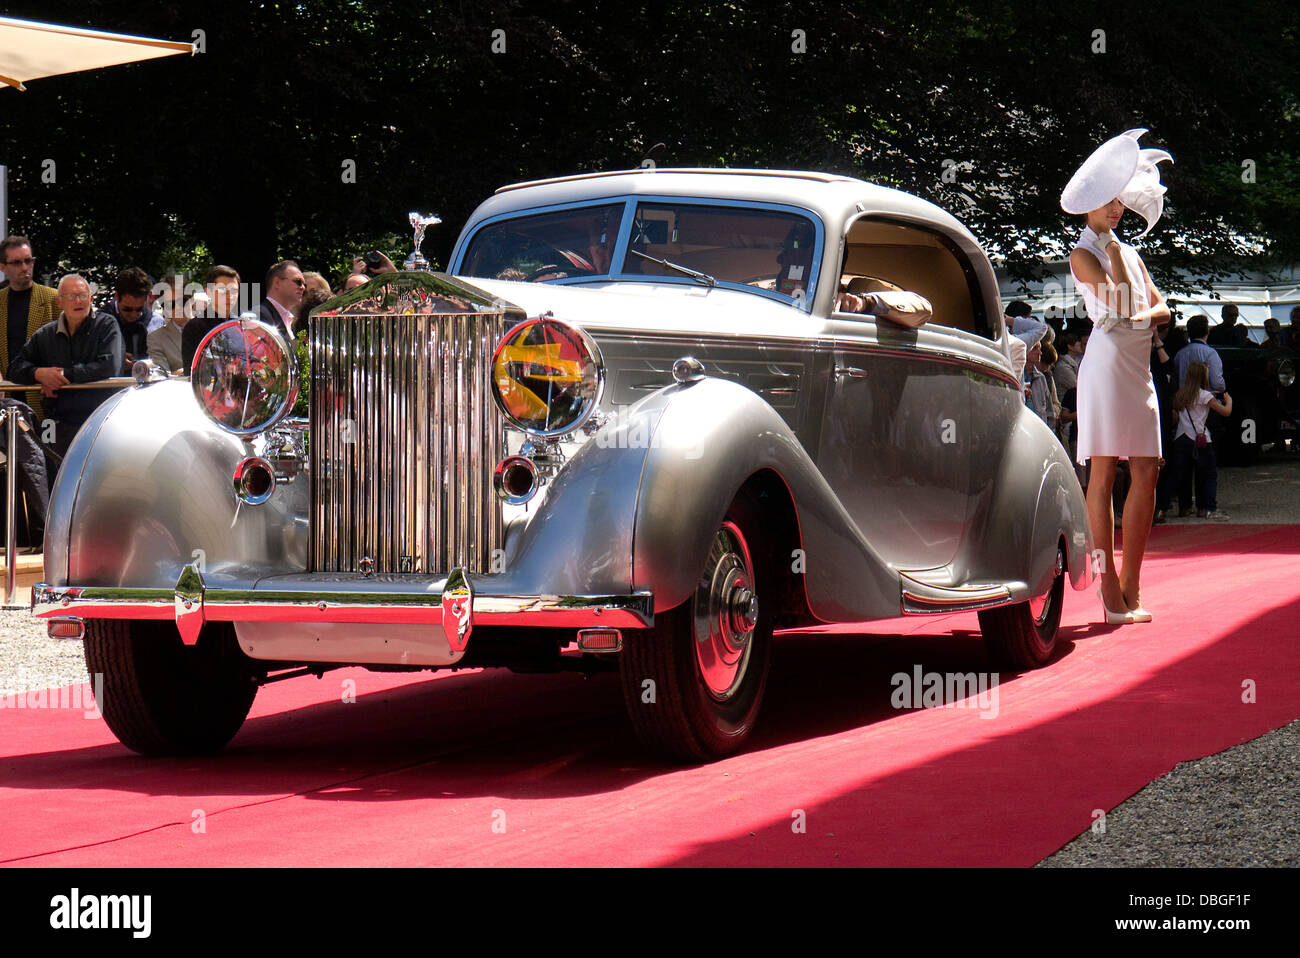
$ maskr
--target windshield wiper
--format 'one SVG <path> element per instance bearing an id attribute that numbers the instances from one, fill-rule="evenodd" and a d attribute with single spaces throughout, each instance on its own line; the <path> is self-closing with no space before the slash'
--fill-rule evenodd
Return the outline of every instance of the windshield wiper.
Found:
<path id="1" fill-rule="evenodd" d="M 709 275 L 666 260 L 653 257 L 629 247 L 628 252 L 660 265 L 665 268 L 675 270 L 712 288 L 717 286 L 717 280 Z"/>

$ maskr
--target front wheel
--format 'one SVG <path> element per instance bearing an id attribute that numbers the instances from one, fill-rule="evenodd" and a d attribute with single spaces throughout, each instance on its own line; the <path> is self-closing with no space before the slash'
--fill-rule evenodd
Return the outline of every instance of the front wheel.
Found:
<path id="1" fill-rule="evenodd" d="M 1049 660 L 1057 648 L 1057 633 L 1061 615 L 1066 573 L 1066 562 L 1063 544 L 1058 544 L 1055 560 L 1055 572 L 1051 585 L 1045 593 L 1026 602 L 979 611 L 978 615 L 987 650 L 996 667 L 1010 670 L 1038 668 Z"/>
<path id="2" fill-rule="evenodd" d="M 86 664 L 93 683 L 97 675 L 102 676 L 103 701 L 98 703 L 107 724 L 124 746 L 149 756 L 198 754 L 216 752 L 232 738 L 245 720 L 257 691 L 256 674 L 252 661 L 242 654 L 230 623 L 208 623 L 194 646 L 184 646 L 174 623 L 163 621 L 91 620 L 87 620 L 84 644 Z"/>
<path id="3" fill-rule="evenodd" d="M 655 628 L 628 633 L 619 664 L 625 702 L 633 727 L 644 744 L 673 758 L 698 762 L 719 758 L 737 751 L 750 734 L 759 710 L 769 667 L 769 650 L 776 612 L 777 566 L 771 560 L 769 547 L 758 535 L 757 504 L 744 492 L 734 501 L 711 539 L 702 573 L 693 595 L 675 609 L 657 614 Z"/>

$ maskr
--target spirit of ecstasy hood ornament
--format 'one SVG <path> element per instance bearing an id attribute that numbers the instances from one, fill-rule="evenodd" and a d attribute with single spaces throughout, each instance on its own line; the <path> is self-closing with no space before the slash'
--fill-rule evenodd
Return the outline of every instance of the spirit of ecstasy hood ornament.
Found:
<path id="1" fill-rule="evenodd" d="M 402 265 L 405 270 L 414 270 L 429 271 L 429 263 L 420 250 L 424 237 L 425 231 L 428 226 L 441 223 L 441 218 L 434 214 L 424 215 L 417 212 L 410 212 L 408 216 L 410 224 L 414 231 L 414 250 Z"/>

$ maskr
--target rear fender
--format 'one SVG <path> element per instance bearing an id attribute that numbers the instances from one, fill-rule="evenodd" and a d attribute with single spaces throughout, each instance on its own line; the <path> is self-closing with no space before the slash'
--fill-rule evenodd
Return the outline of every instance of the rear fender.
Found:
<path id="1" fill-rule="evenodd" d="M 972 548 L 964 574 L 970 580 L 1024 582 L 1033 594 L 1041 594 L 1053 578 L 1057 541 L 1065 540 L 1068 574 L 1074 589 L 1085 589 L 1092 579 L 1088 558 L 1091 548 L 1085 501 L 1073 467 L 1063 447 L 1044 422 L 1027 407 L 1022 409 L 1006 440 L 1005 449 L 992 490 L 992 497 L 978 536 L 970 538 Z"/>

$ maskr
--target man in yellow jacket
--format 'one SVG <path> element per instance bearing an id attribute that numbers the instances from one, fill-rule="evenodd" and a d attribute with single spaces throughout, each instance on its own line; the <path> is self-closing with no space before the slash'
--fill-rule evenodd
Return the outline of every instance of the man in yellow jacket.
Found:
<path id="1" fill-rule="evenodd" d="M 34 283 L 34 258 L 28 237 L 13 235 L 0 242 L 0 262 L 9 285 L 0 290 L 0 358 L 0 374 L 7 370 L 11 360 L 36 330 L 58 318 L 59 310 L 55 303 L 56 289 Z M 9 393 L 7 397 L 23 400 L 36 410 L 38 422 L 43 416 L 38 390 L 30 393 Z"/>

